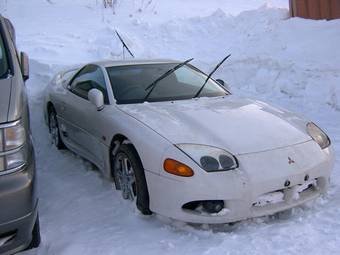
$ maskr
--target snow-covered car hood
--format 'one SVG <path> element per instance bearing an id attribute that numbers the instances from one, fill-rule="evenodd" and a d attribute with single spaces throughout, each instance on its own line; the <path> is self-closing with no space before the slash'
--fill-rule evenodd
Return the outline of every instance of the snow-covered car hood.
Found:
<path id="1" fill-rule="evenodd" d="M 119 105 L 119 108 L 128 114 L 142 122 L 167 139 L 174 144 L 185 143 L 202 144 L 214 146 L 225 149 L 235 154 L 242 154 L 263 151 L 293 145 L 311 140 L 310 136 L 306 133 L 305 129 L 306 121 L 290 112 L 273 107 L 263 102 L 240 98 L 233 96 L 228 97 L 210 98 L 203 98 L 170 102 L 145 103 L 141 104 L 125 105 Z"/>

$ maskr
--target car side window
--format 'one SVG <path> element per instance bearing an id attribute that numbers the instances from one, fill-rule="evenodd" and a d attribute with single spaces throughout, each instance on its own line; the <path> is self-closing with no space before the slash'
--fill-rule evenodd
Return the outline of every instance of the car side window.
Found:
<path id="1" fill-rule="evenodd" d="M 108 95 L 105 82 L 104 76 L 102 71 L 98 66 L 92 65 L 86 65 L 77 75 L 76 73 L 76 77 L 72 80 L 70 88 L 71 92 L 87 100 L 88 100 L 88 92 L 92 89 L 94 88 L 99 90 L 103 93 L 104 101 L 105 104 L 109 104 Z"/>

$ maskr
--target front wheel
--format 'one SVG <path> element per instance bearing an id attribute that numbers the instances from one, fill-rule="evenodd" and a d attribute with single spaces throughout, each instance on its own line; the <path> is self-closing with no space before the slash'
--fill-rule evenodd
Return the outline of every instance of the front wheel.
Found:
<path id="1" fill-rule="evenodd" d="M 136 199 L 136 205 L 143 215 L 148 215 L 152 214 L 149 208 L 149 196 L 143 167 L 140 159 L 137 152 L 131 144 L 122 144 L 119 148 L 116 154 L 112 156 L 113 173 L 117 189 L 121 190 L 123 198 L 127 200 L 131 200 L 133 203 Z"/>
<path id="2" fill-rule="evenodd" d="M 56 113 L 54 109 L 51 109 L 49 112 L 49 123 L 48 121 L 49 126 L 49 130 L 52 142 L 57 148 L 59 150 L 64 149 L 65 147 L 61 139 L 59 127 L 57 118 Z"/>

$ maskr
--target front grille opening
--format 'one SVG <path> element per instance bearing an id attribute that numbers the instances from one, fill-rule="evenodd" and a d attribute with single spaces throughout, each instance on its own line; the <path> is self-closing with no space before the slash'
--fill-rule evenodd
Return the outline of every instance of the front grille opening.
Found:
<path id="1" fill-rule="evenodd" d="M 299 185 L 297 190 L 299 194 L 304 193 L 302 192 L 315 191 L 313 190 L 317 189 L 317 179 L 314 179 L 314 180 L 307 182 L 301 185 Z"/>
<path id="2" fill-rule="evenodd" d="M 302 184 L 298 184 L 294 186 L 271 192 L 266 193 L 258 197 L 255 202 L 253 202 L 252 206 L 257 207 L 264 207 L 264 206 L 277 204 L 282 202 L 286 202 L 299 200 L 302 196 L 308 195 L 309 193 L 313 193 L 319 189 L 318 183 L 318 179 L 313 179 Z"/>
<path id="3" fill-rule="evenodd" d="M 284 191 L 282 190 L 277 190 L 279 191 L 270 192 L 262 195 L 258 197 L 257 201 L 252 204 L 253 206 L 257 207 L 261 207 L 265 206 L 269 204 L 276 204 L 284 201 Z"/>
<path id="4" fill-rule="evenodd" d="M 201 201 L 194 201 L 187 203 L 182 206 L 183 209 L 192 210 L 194 210 L 200 205 Z"/>
<path id="5" fill-rule="evenodd" d="M 210 215 L 219 215 L 223 213 L 226 213 L 228 209 L 226 208 L 223 200 L 204 200 L 200 201 L 192 201 L 187 203 L 182 206 L 182 209 L 193 212 L 194 213 L 205 215 L 209 214 Z"/>

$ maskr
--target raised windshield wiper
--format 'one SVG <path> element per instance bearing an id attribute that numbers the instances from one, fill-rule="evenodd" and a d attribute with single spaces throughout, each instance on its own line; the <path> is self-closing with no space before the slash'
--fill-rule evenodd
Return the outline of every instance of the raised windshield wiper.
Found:
<path id="1" fill-rule="evenodd" d="M 204 83 L 199 90 L 195 95 L 194 98 L 198 97 L 204 88 L 208 81 L 218 68 L 232 55 L 230 53 L 229 55 L 225 57 L 222 61 L 219 62 L 213 70 L 207 77 Z"/>
<path id="2" fill-rule="evenodd" d="M 123 58 L 125 59 L 124 49 L 126 48 L 128 52 L 134 59 L 135 56 L 134 55 L 129 48 L 120 35 L 116 29 L 115 31 L 116 33 L 123 46 Z"/>
<path id="3" fill-rule="evenodd" d="M 157 83 L 175 71 L 188 63 L 194 59 L 192 58 L 178 64 L 171 69 L 166 72 L 163 74 L 149 85 L 145 88 L 145 91 L 149 90 L 149 91 L 144 98 L 143 101 L 146 101 L 151 93 L 152 93 L 153 89 L 156 87 Z"/>

